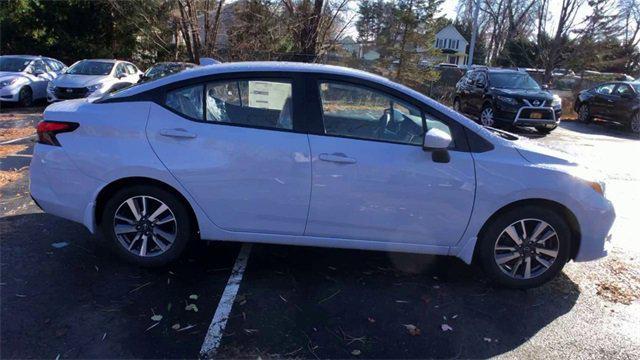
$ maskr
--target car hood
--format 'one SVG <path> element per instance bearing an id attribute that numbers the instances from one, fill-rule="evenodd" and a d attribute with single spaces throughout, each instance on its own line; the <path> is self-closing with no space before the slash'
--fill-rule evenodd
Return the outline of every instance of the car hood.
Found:
<path id="1" fill-rule="evenodd" d="M 491 89 L 498 95 L 505 95 L 512 96 L 529 98 L 529 97 L 533 98 L 548 99 L 553 99 L 553 95 L 550 92 L 542 90 L 531 90 L 517 89 L 495 88 Z"/>
<path id="2" fill-rule="evenodd" d="M 63 74 L 53 81 L 54 86 L 61 87 L 84 87 L 94 85 L 98 83 L 104 82 L 108 77 L 108 75 L 85 75 L 67 74 Z"/>
<path id="3" fill-rule="evenodd" d="M 578 166 L 579 164 L 575 158 L 566 153 L 548 148 L 537 144 L 530 140 L 522 138 L 513 142 L 513 146 L 524 159 L 533 164 L 538 165 L 559 165 Z"/>
<path id="4" fill-rule="evenodd" d="M 15 72 L 0 72 L 0 81 L 9 80 L 13 79 L 14 78 L 21 78 L 28 79 L 24 74 Z"/>

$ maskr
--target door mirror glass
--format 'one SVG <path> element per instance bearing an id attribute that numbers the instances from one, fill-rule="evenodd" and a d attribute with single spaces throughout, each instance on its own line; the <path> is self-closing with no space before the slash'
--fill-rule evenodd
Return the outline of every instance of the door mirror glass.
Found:
<path id="1" fill-rule="evenodd" d="M 446 132 L 442 130 L 436 128 L 432 128 L 425 133 L 423 147 L 426 150 L 442 150 L 448 148 L 452 142 L 451 136 Z"/>

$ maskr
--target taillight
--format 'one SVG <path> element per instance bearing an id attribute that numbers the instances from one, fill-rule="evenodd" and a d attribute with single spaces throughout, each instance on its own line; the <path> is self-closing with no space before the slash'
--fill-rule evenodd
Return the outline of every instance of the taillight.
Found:
<path id="1" fill-rule="evenodd" d="M 71 132 L 78 128 L 79 124 L 71 122 L 45 121 L 41 121 L 37 126 L 38 143 L 56 146 L 60 146 L 60 144 L 56 138 L 56 135 L 60 133 Z"/>

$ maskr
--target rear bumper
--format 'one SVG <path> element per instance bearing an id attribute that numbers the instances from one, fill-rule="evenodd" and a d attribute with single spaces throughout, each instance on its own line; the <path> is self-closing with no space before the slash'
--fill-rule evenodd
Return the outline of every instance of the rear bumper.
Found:
<path id="1" fill-rule="evenodd" d="M 29 171 L 30 183 L 29 187 L 31 196 L 39 207 L 45 212 L 73 221 L 81 223 L 93 233 L 95 229 L 93 213 L 95 195 L 103 185 L 101 181 L 87 176 L 80 172 L 61 147 L 36 144 Z"/>

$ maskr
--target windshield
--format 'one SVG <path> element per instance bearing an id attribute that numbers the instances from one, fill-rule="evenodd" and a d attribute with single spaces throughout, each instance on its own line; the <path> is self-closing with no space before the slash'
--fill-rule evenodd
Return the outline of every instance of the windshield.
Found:
<path id="1" fill-rule="evenodd" d="M 540 87 L 532 77 L 525 73 L 489 73 L 490 86 L 497 88 L 513 89 L 536 90 L 540 90 Z"/>
<path id="2" fill-rule="evenodd" d="M 68 74 L 87 75 L 108 75 L 111 71 L 115 63 L 96 61 L 81 61 L 69 68 L 67 72 Z"/>
<path id="3" fill-rule="evenodd" d="M 24 71 L 31 61 L 31 60 L 26 58 L 12 57 L 0 57 L 0 71 L 11 72 L 20 72 Z"/>

